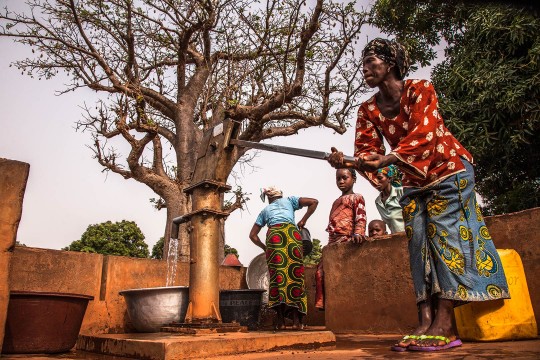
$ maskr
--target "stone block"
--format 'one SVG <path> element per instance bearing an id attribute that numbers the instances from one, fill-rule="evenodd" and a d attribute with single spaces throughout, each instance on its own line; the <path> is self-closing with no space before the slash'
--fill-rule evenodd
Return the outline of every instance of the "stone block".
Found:
<path id="1" fill-rule="evenodd" d="M 24 194 L 29 173 L 30 164 L 0 158 L 0 197 L 1 201 L 0 210 L 0 250 L 5 251 L 12 249 L 15 243 L 18 226 L 21 218 Z"/>

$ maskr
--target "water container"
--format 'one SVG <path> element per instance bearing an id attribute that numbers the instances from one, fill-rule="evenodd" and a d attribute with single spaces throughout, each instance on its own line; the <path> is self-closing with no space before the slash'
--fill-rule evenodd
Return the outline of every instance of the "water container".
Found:
<path id="1" fill-rule="evenodd" d="M 475 341 L 491 341 L 533 339 L 537 338 L 537 326 L 530 298 L 523 267 L 519 254 L 515 250 L 509 249 L 498 250 L 508 283 L 511 299 L 504 299 L 481 302 L 474 302 L 455 308 L 456 323 L 460 339 Z"/>

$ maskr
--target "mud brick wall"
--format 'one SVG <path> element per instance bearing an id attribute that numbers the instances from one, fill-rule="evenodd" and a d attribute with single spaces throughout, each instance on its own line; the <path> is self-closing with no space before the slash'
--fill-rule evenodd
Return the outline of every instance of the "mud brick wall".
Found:
<path id="1" fill-rule="evenodd" d="M 88 335 L 103 333 L 124 333 L 132 331 L 125 302 L 119 292 L 123 290 L 166 286 L 167 265 L 165 261 L 124 257 L 25 247 L 16 247 L 12 259 L 9 279 L 11 286 L 9 290 L 69 293 L 88 295 L 95 297 L 89 302 L 80 333 Z M 221 266 L 220 271 L 220 289 L 236 289 L 247 288 L 245 280 L 245 268 Z M 187 286 L 189 279 L 189 263 L 178 262 L 174 286 Z"/>
<path id="2" fill-rule="evenodd" d="M 10 288 L 8 275 L 13 251 L 16 241 L 16 237 L 19 223 L 21 219 L 24 194 L 29 173 L 30 166 L 26 163 L 0 158 L 0 349 L 2 349 L 3 341 L 5 333 L 5 325 L 9 300 L 9 294 Z"/>
<path id="3" fill-rule="evenodd" d="M 354 244 L 342 244 L 334 246 L 327 246 L 323 251 L 325 273 L 326 301 L 325 321 L 328 328 L 334 332 L 407 333 L 417 325 L 417 315 L 409 263 L 406 237 L 403 232 L 380 238 L 376 241 L 359 246 Z M 486 218 L 486 223 L 497 249 L 515 249 L 520 256 L 524 267 L 531 299 L 537 323 L 540 319 L 540 277 L 536 276 L 540 273 L 540 207 L 516 213 Z"/>

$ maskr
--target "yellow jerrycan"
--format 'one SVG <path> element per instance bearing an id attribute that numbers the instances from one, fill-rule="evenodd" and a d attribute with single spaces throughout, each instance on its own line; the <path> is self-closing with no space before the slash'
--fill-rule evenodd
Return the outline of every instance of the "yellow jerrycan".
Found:
<path id="1" fill-rule="evenodd" d="M 494 341 L 528 339 L 537 338 L 537 326 L 522 264 L 519 254 L 514 249 L 502 249 L 498 250 L 508 283 L 511 299 L 504 299 L 469 303 L 455 308 L 456 325 L 461 339 L 472 341 Z"/>

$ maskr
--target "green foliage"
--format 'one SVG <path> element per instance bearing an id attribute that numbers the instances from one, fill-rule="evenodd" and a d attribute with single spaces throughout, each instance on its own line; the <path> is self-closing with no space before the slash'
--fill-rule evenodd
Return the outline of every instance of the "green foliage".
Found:
<path id="1" fill-rule="evenodd" d="M 448 53 L 447 59 L 433 70 L 433 82 L 441 93 L 442 114 L 451 130 L 475 157 L 477 178 L 477 190 L 485 200 L 486 214 L 497 214 L 518 211 L 540 205 L 540 146 L 540 19 L 526 10 L 502 6 L 487 6 L 473 10 L 464 22 L 466 30 Z"/>
<path id="2" fill-rule="evenodd" d="M 113 223 L 109 221 L 99 224 L 90 225 L 82 235 L 80 240 L 76 240 L 62 250 L 96 253 L 107 255 L 116 255 L 143 258 L 147 258 L 149 254 L 148 250 L 148 246 L 144 241 L 145 237 L 135 222 L 123 220 L 123 221 Z"/>
<path id="3" fill-rule="evenodd" d="M 239 258 L 238 250 L 226 244 L 224 246 L 224 256 L 227 256 L 228 254 L 232 254 L 236 255 L 237 258 Z"/>
<path id="4" fill-rule="evenodd" d="M 152 252 L 150 257 L 153 259 L 163 259 L 164 238 L 165 237 L 161 237 L 155 244 L 152 249 Z"/>
<path id="5" fill-rule="evenodd" d="M 322 253 L 322 248 L 320 240 L 316 239 L 313 239 L 313 249 L 311 253 L 309 255 L 304 257 L 304 265 L 307 266 L 312 266 L 316 265 L 321 261 Z"/>
<path id="6" fill-rule="evenodd" d="M 382 18 L 376 22 L 399 37 L 411 37 L 420 44 L 435 45 L 443 38 L 447 41 L 445 60 L 434 68 L 432 79 L 439 94 L 441 112 L 447 126 L 475 158 L 477 190 L 484 200 L 486 214 L 500 214 L 540 206 L 540 139 L 540 19 L 536 13 L 528 9 L 500 4 L 464 5 L 457 1 L 450 2 L 430 1 L 434 16 L 423 19 L 424 27 L 420 21 L 405 26 L 401 21 L 407 16 L 404 7 L 410 7 L 409 12 L 417 12 L 415 3 L 425 6 L 425 1 L 406 2 L 394 0 L 377 1 Z M 382 6 L 389 3 L 400 5 L 397 19 L 389 16 L 392 9 Z M 430 52 L 421 55 L 422 47 L 415 55 L 417 60 L 429 58 Z M 447 15 L 444 20 L 438 19 L 443 13 Z M 429 26 L 431 18 L 434 26 Z M 439 38 L 433 36 L 439 33 Z"/>
<path id="7" fill-rule="evenodd" d="M 424 66 L 428 65 L 438 56 L 432 46 L 438 45 L 444 39 L 451 42 L 456 35 L 456 30 L 462 27 L 460 14 L 467 8 L 460 1 L 448 0 L 416 0 L 412 1 L 394 0 L 377 0 L 373 6 L 371 14 L 371 23 L 386 33 L 395 35 L 396 39 L 406 47 L 413 62 L 417 62 Z"/>
<path id="8" fill-rule="evenodd" d="M 15 245 L 17 246 L 26 247 L 26 245 L 25 244 L 18 241 L 17 240 Z"/>

